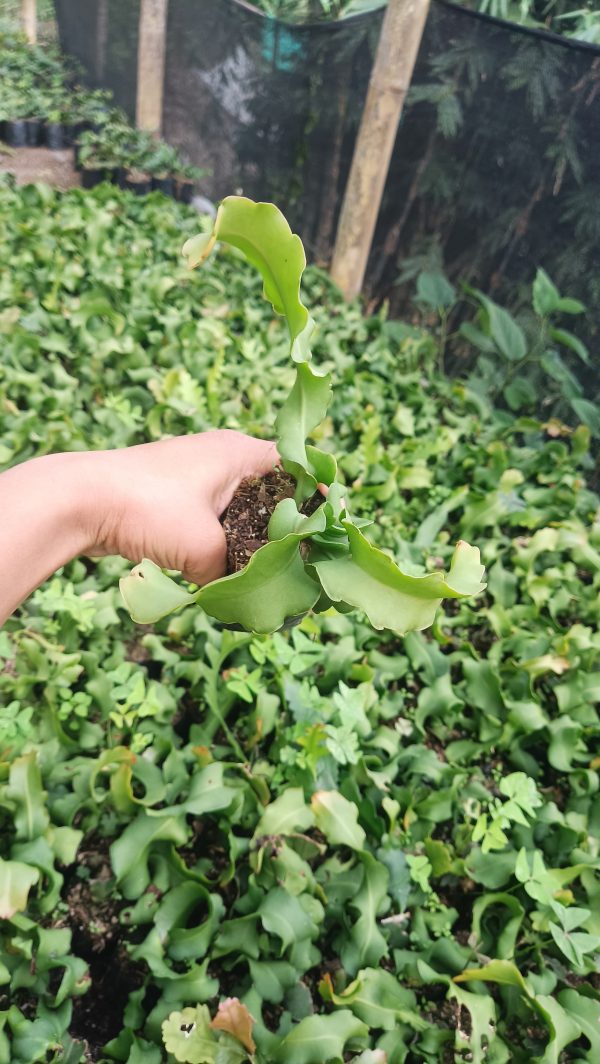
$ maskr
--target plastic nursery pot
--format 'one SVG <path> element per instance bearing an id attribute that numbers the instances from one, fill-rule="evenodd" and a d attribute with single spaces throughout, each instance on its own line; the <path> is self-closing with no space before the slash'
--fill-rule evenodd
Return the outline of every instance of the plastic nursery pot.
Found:
<path id="1" fill-rule="evenodd" d="M 81 183 L 83 188 L 90 189 L 95 187 L 102 182 L 115 182 L 116 171 L 104 168 L 99 169 L 82 167 L 81 172 Z"/>
<path id="2" fill-rule="evenodd" d="M 71 145 L 71 133 L 72 127 L 58 122 L 48 122 L 45 127 L 45 144 L 51 150 L 63 150 Z"/>
<path id="3" fill-rule="evenodd" d="M 42 120 L 35 118 L 25 119 L 26 141 L 26 146 L 31 147 L 36 147 L 42 143 Z"/>
<path id="4" fill-rule="evenodd" d="M 91 126 L 89 122 L 80 120 L 76 122 L 70 127 L 73 140 L 73 143 L 76 144 L 77 138 L 82 134 L 90 130 Z"/>
<path id="5" fill-rule="evenodd" d="M 147 194 L 151 191 L 152 185 L 151 179 L 148 175 L 133 171 L 126 171 L 121 186 L 141 196 Z"/>
<path id="6" fill-rule="evenodd" d="M 183 180 L 176 180 L 176 199 L 180 202 L 187 204 L 191 204 L 195 191 L 195 186 L 194 182 Z"/>
<path id="7" fill-rule="evenodd" d="M 18 119 L 16 120 L 6 120 L 4 124 L 4 131 L 3 140 L 9 147 L 16 148 L 27 146 L 27 133 L 25 120 Z"/>
<path id="8" fill-rule="evenodd" d="M 174 197 L 175 193 L 175 183 L 173 178 L 169 176 L 159 177 L 156 176 L 152 178 L 151 184 L 152 190 L 162 192 L 165 196 Z"/>

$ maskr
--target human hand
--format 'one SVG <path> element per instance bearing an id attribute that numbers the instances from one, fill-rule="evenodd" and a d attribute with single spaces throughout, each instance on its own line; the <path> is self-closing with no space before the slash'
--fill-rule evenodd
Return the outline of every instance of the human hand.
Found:
<path id="1" fill-rule="evenodd" d="M 93 555 L 119 554 L 133 562 L 148 558 L 163 568 L 180 570 L 188 580 L 202 585 L 225 574 L 226 540 L 219 519 L 243 478 L 266 474 L 280 462 L 275 444 L 229 430 L 213 430 L 203 433 L 99 454 L 98 469 L 104 483 L 100 499 L 92 508 L 91 549 L 87 552 Z"/>
<path id="2" fill-rule="evenodd" d="M 51 455 L 25 462 L 0 475 L 0 624 L 37 587 L 58 568 L 80 554 L 95 556 L 119 554 L 137 564 L 144 556 L 165 568 L 179 569 L 190 580 L 201 585 L 225 574 L 226 542 L 219 518 L 243 478 L 266 474 L 280 462 L 275 445 L 229 430 L 214 431 L 112 451 L 78 452 Z"/>

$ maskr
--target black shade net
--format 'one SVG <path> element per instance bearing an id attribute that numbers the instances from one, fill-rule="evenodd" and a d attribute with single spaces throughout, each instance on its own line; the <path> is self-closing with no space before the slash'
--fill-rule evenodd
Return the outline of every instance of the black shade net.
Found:
<path id="1" fill-rule="evenodd" d="M 600 317 L 600 49 L 479 16 L 443 0 L 433 2 L 394 152 L 368 270 L 367 293 L 373 304 L 389 298 L 392 313 L 403 313 L 420 269 L 440 269 L 453 281 L 466 280 L 510 305 L 524 301 L 537 267 L 542 265 L 563 291 L 587 303 L 586 340 L 594 340 Z M 383 16 L 383 10 L 339 22 L 292 26 L 263 16 L 239 0 L 169 0 L 163 135 L 208 172 L 201 190 L 215 200 L 233 192 L 276 202 L 302 237 L 310 260 L 326 263 L 331 254 L 338 217 Z M 119 103 L 134 114 L 139 2 L 107 0 L 56 0 L 62 45 L 83 63 L 92 82 L 112 88 Z"/>
<path id="2" fill-rule="evenodd" d="M 108 88 L 112 90 L 116 104 L 124 109 L 132 120 L 135 118 L 136 100 L 140 0 L 54 0 L 61 45 L 64 51 L 78 60 L 83 69 L 87 83 L 95 88 Z"/>

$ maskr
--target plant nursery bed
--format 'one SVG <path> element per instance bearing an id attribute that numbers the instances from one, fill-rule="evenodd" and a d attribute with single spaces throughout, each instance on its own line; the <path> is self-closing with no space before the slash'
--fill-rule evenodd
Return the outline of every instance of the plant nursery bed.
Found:
<path id="1" fill-rule="evenodd" d="M 438 576 L 461 538 L 481 546 L 487 568 L 486 593 L 441 604 L 433 628 L 402 634 L 373 629 L 364 614 L 310 611 L 275 633 L 252 634 L 229 622 L 217 623 L 195 603 L 150 623 L 133 624 L 118 590 L 131 564 L 111 557 L 72 561 L 34 593 L 0 630 L 0 1064 L 449 1064 L 452 1060 L 514 1064 L 600 1061 L 598 795 L 600 512 L 592 431 L 574 416 L 597 408 L 576 394 L 571 360 L 584 352 L 563 316 L 580 308 L 539 271 L 523 326 L 481 292 L 471 331 L 454 338 L 442 322 L 423 328 L 347 306 L 322 271 L 310 267 L 301 286 L 315 321 L 314 370 L 331 374 L 331 401 L 315 442 L 339 456 L 337 489 L 324 456 L 313 480 L 331 486 L 326 499 L 278 473 L 240 485 L 222 520 L 239 531 L 227 588 L 256 565 L 273 509 L 287 519 L 299 501 L 289 541 L 310 521 L 301 549 L 344 548 L 350 522 L 326 529 L 335 507 L 347 504 L 356 556 L 365 557 L 367 536 L 417 574 Z M 205 269 L 188 272 L 181 245 L 199 229 L 197 212 L 164 196 L 135 196 L 115 186 L 61 192 L 0 179 L 0 260 L 10 264 L 0 284 L 0 469 L 52 451 L 118 448 L 218 427 L 274 438 L 289 468 L 281 432 L 322 408 L 323 377 L 300 370 L 309 397 L 289 416 L 289 342 L 252 266 L 223 240 Z M 471 358 L 463 379 L 448 379 L 438 368 L 459 342 Z M 369 575 L 353 569 L 344 592 L 357 595 Z M 566 351 L 545 356 L 546 380 L 534 360 L 550 341 Z M 426 275 L 419 285 L 437 306 L 441 286 Z M 373 578 L 385 577 L 392 562 L 384 557 Z M 28 162 L 54 156 L 28 148 Z"/>
<path id="2" fill-rule="evenodd" d="M 0 144 L 0 172 L 6 172 L 15 176 L 17 185 L 24 185 L 36 182 L 44 182 L 63 190 L 80 186 L 80 177 L 73 164 L 73 153 L 71 149 L 52 151 L 44 147 L 8 148 Z"/>

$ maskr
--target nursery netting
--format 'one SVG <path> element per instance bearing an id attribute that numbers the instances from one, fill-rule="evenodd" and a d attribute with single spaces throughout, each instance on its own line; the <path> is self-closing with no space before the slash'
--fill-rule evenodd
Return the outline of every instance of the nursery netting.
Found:
<path id="1" fill-rule="evenodd" d="M 135 119 L 140 0 L 54 0 L 61 46 L 65 52 L 73 56 L 80 62 L 88 83 L 95 88 L 103 87 L 110 88 L 114 94 L 115 102 L 125 110 L 131 119 Z"/>
<path id="2" fill-rule="evenodd" d="M 547 34 L 525 30 L 439 2 L 433 5 L 419 56 L 414 83 L 395 146 L 370 264 L 369 287 L 377 297 L 390 296 L 392 311 L 402 306 L 420 268 L 440 268 L 454 281 L 465 280 L 505 302 L 529 301 L 529 288 L 538 266 L 543 266 L 563 292 L 579 298 L 590 307 L 585 326 L 594 335 L 600 315 L 600 140 L 600 49 Z"/>
<path id="3" fill-rule="evenodd" d="M 263 17 L 234 0 L 175 0 L 169 8 L 164 120 L 165 138 L 183 146 L 198 164 L 211 168 L 205 189 L 215 198 L 241 190 L 252 198 L 273 199 L 302 234 L 312 259 L 326 260 L 333 242 L 338 209 L 349 167 L 381 23 L 381 13 L 335 22 L 298 26 Z"/>
<path id="4" fill-rule="evenodd" d="M 563 290 L 589 305 L 587 328 L 593 336 L 600 313 L 600 149 L 600 49 L 474 14 L 442 0 L 432 5 L 412 88 L 395 145 L 366 285 L 374 303 L 387 297 L 393 313 L 402 312 L 420 269 L 442 269 L 452 281 L 467 280 L 505 301 L 518 304 L 541 264 Z M 292 26 L 264 17 L 239 0 L 169 0 L 163 133 L 195 163 L 209 170 L 201 190 L 215 200 L 233 192 L 275 201 L 301 234 L 311 260 L 326 263 L 331 252 L 341 202 L 383 15 L 381 10 L 339 22 Z M 131 114 L 134 110 L 139 2 L 56 0 L 62 44 L 81 60 L 95 84 L 108 85 Z"/>

